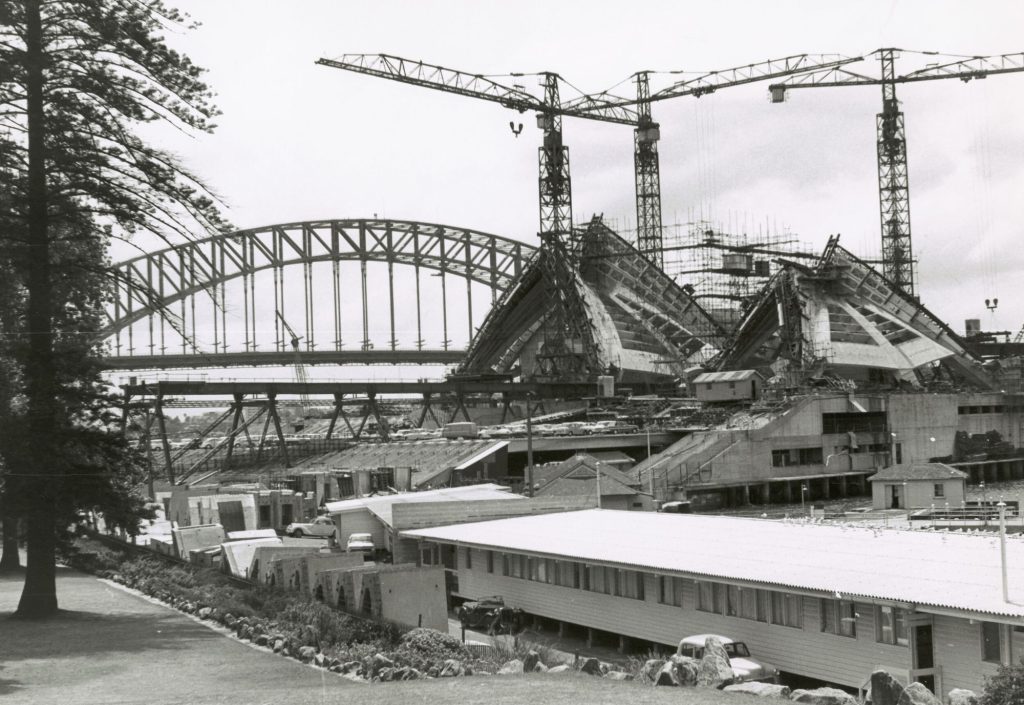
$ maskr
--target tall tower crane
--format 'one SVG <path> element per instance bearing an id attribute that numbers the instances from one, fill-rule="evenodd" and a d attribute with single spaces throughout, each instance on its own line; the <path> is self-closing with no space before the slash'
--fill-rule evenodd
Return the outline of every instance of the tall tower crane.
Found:
<path id="1" fill-rule="evenodd" d="M 699 96 L 724 87 L 791 75 L 795 72 L 834 67 L 860 59 L 846 57 L 798 55 L 689 78 L 653 94 L 649 92 L 648 71 L 636 74 L 638 98 L 627 99 L 605 92 L 563 101 L 560 95 L 560 75 L 550 72 L 539 73 L 544 96 L 535 96 L 519 85 L 507 86 L 484 76 L 385 54 L 349 54 L 336 59 L 320 58 L 317 64 L 494 102 L 519 112 L 536 111 L 538 127 L 544 132 L 539 151 L 539 205 L 542 272 L 554 302 L 552 319 L 546 329 L 546 353 L 538 357 L 546 377 L 587 377 L 600 372 L 594 331 L 584 305 L 572 284 L 578 245 L 574 239 L 569 158 L 562 136 L 562 116 L 567 116 L 634 126 L 638 235 L 638 249 L 660 265 L 662 261 L 660 181 L 657 148 L 660 130 L 651 117 L 650 102 L 685 95 Z"/>
<path id="2" fill-rule="evenodd" d="M 296 382 L 304 386 L 308 383 L 308 378 L 301 353 L 300 344 L 301 337 L 297 335 L 279 310 L 276 314 L 283 327 L 290 337 L 290 343 L 294 353 L 294 365 Z M 300 394 L 300 405 L 304 419 L 309 415 L 311 406 L 308 394 L 303 391 Z"/>
<path id="3" fill-rule="evenodd" d="M 597 94 L 602 98 L 601 105 L 606 108 L 636 104 L 637 122 L 634 132 L 634 154 L 637 226 L 637 248 L 660 267 L 664 266 L 663 257 L 662 218 L 659 159 L 657 145 L 660 138 L 660 125 L 652 119 L 651 102 L 689 95 L 697 98 L 721 89 L 789 76 L 803 72 L 833 68 L 861 60 L 863 57 L 844 57 L 837 55 L 818 55 L 800 54 L 732 68 L 691 75 L 651 94 L 650 81 L 653 71 L 638 71 L 632 78 L 636 85 L 636 100 L 622 103 L 607 93 Z"/>
<path id="4" fill-rule="evenodd" d="M 923 81 L 956 78 L 965 82 L 991 75 L 1024 71 L 1024 53 L 964 58 L 956 57 L 954 61 L 932 64 L 922 69 L 898 76 L 895 72 L 895 61 L 903 50 L 883 47 L 866 56 L 877 56 L 881 66 L 880 78 L 870 77 L 839 67 L 818 70 L 794 76 L 783 82 L 769 86 L 772 103 L 782 103 L 789 89 L 862 85 L 877 85 L 882 87 L 882 112 L 876 115 L 877 155 L 883 270 L 884 276 L 908 295 L 915 296 L 915 283 L 912 250 L 907 152 L 904 117 L 896 97 L 896 84 Z M 938 52 L 914 52 L 931 56 Z"/>

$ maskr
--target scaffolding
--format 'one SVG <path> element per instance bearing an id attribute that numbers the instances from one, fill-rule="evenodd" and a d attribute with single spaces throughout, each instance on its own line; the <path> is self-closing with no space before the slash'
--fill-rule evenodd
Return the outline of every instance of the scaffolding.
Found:
<path id="1" fill-rule="evenodd" d="M 715 222 L 703 219 L 666 226 L 663 237 L 664 271 L 682 286 L 692 288 L 694 296 L 705 309 L 728 329 L 733 329 L 748 306 L 759 295 L 767 281 L 779 270 L 778 258 L 813 263 L 820 255 L 810 253 L 810 248 L 796 238 L 788 229 L 761 223 L 752 235 L 744 230 L 737 234 Z"/>

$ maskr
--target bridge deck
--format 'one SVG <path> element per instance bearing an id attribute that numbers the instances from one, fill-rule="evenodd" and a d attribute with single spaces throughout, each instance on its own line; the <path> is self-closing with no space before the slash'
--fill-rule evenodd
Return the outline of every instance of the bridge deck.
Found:
<path id="1" fill-rule="evenodd" d="M 259 351 L 255 352 L 168 354 L 113 356 L 104 358 L 105 367 L 112 370 L 134 370 L 275 366 L 292 366 L 299 360 L 305 365 L 342 365 L 453 364 L 461 361 L 466 351 L 460 349 L 432 350 L 342 350 L 300 351 L 297 356 L 294 351 Z"/>

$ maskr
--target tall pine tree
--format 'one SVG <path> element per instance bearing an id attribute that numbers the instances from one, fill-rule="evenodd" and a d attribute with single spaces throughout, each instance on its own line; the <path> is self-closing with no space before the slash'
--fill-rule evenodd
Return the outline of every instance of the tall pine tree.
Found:
<path id="1" fill-rule="evenodd" d="M 210 131 L 215 112 L 200 69 L 167 45 L 162 34 L 169 27 L 180 28 L 187 19 L 158 0 L 0 0 L 0 168 L 10 200 L 6 234 L 24 254 L 19 263 L 24 284 L 24 348 L 19 371 L 24 406 L 17 447 L 5 456 L 5 497 L 14 495 L 26 528 L 27 554 L 26 579 L 17 614 L 28 617 L 45 616 L 57 611 L 55 552 L 66 508 L 75 503 L 76 483 L 95 463 L 119 462 L 121 450 L 106 437 L 88 435 L 105 423 L 105 405 L 97 402 L 68 403 L 68 397 L 93 391 L 94 369 L 85 363 L 78 367 L 60 353 L 68 340 L 56 324 L 69 304 L 67 288 L 58 287 L 59 269 L 90 251 L 95 256 L 94 223 L 113 225 L 119 234 L 145 230 L 165 237 L 187 238 L 199 231 L 215 232 L 226 227 L 207 188 L 171 155 L 146 143 L 135 131 L 143 123 L 164 121 L 186 131 Z M 85 277 L 97 289 L 89 300 L 102 296 L 103 280 Z M 90 488 L 107 501 L 106 488 L 98 483 Z M 65 238 L 81 246 L 61 247 Z"/>

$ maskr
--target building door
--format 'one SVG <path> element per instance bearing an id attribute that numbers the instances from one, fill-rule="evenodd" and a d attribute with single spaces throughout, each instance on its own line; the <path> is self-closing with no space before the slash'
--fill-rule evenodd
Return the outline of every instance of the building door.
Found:
<path id="1" fill-rule="evenodd" d="M 293 506 L 289 503 L 281 504 L 281 524 L 285 527 L 293 522 Z"/>
<path id="2" fill-rule="evenodd" d="M 903 507 L 903 487 L 900 485 L 889 485 L 890 495 L 889 500 L 889 508 L 895 509 L 899 509 Z"/>
<path id="3" fill-rule="evenodd" d="M 225 532 L 242 531 L 246 530 L 243 510 L 241 501 L 218 502 L 220 522 Z"/>
<path id="4" fill-rule="evenodd" d="M 915 670 L 929 670 L 934 668 L 933 632 L 931 624 L 919 624 L 914 627 L 914 649 L 913 662 Z M 934 693 L 936 692 L 935 673 L 917 673 L 915 679 Z"/>

